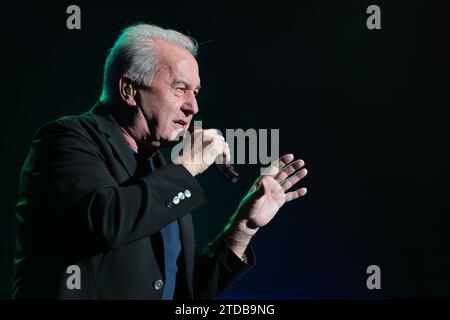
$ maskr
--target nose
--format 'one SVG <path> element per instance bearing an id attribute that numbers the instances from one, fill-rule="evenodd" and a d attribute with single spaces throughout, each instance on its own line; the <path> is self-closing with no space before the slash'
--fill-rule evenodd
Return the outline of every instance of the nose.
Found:
<path id="1" fill-rule="evenodd" d="M 199 110 L 196 97 L 193 91 L 191 91 L 185 95 L 187 96 L 185 101 L 181 107 L 181 109 L 185 114 L 187 116 L 191 115 L 195 115 Z"/>

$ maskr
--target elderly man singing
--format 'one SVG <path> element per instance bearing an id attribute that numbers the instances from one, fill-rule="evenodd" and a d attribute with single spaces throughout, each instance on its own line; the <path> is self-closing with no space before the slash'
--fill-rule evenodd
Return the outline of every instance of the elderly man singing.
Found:
<path id="1" fill-rule="evenodd" d="M 196 250 L 191 212 L 203 204 L 205 195 L 195 177 L 206 171 L 219 156 L 229 158 L 230 151 L 223 137 L 214 130 L 193 130 L 192 135 L 186 133 L 193 116 L 198 112 L 197 95 L 200 89 L 199 69 L 195 58 L 197 49 L 196 41 L 176 31 L 140 23 L 125 29 L 110 50 L 105 63 L 102 96 L 90 111 L 77 116 L 63 117 L 40 128 L 34 136 L 28 156 L 21 171 L 19 197 L 16 209 L 19 226 L 15 264 L 14 298 L 20 299 L 210 299 L 221 293 L 256 263 L 250 240 L 260 228 L 269 223 L 283 204 L 306 194 L 306 188 L 287 191 L 307 174 L 303 160 L 295 160 L 292 154 L 284 155 L 263 175 L 258 178 L 240 203 L 222 232 L 201 251 Z M 193 148 L 175 157 L 167 164 L 159 149 L 175 146 L 180 136 L 201 142 L 201 148 Z"/>

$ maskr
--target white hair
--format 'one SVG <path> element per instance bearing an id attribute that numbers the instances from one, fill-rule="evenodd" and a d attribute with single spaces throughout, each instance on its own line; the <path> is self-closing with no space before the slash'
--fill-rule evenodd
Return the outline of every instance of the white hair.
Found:
<path id="1" fill-rule="evenodd" d="M 197 53 L 198 45 L 196 40 L 177 31 L 169 29 L 165 29 L 155 25 L 139 23 L 125 28 L 121 33 L 111 49 L 109 49 L 104 68 L 102 93 L 100 99 L 104 103 L 117 101 L 118 93 L 118 82 L 121 77 L 125 75 L 139 85 L 151 85 L 154 73 L 158 70 L 159 63 L 158 54 L 155 45 L 155 40 L 164 40 L 171 43 L 176 44 L 186 49 L 195 57 Z"/>

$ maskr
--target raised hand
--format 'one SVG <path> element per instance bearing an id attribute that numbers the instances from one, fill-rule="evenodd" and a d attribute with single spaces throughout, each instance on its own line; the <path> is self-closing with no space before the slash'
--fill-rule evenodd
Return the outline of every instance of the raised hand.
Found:
<path id="1" fill-rule="evenodd" d="M 303 196 L 307 193 L 307 189 L 304 187 L 288 192 L 288 190 L 307 175 L 307 169 L 303 168 L 305 164 L 303 160 L 294 160 L 293 154 L 286 154 L 271 165 L 261 176 L 257 178 L 247 194 L 241 201 L 236 211 L 226 229 L 226 233 L 229 244 L 238 255 L 243 253 L 251 237 L 257 232 L 259 228 L 264 226 L 270 222 L 279 210 L 285 203 Z"/>

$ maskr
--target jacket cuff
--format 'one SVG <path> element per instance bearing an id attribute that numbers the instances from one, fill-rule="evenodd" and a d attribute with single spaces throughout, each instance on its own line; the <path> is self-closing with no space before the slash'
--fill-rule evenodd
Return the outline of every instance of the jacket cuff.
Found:
<path id="1" fill-rule="evenodd" d="M 228 246 L 223 232 L 222 231 L 210 245 L 209 245 L 211 250 L 217 252 L 223 252 L 225 258 L 226 264 L 229 268 L 237 273 L 238 277 L 251 269 L 255 266 L 256 262 L 256 257 L 253 248 L 250 242 L 244 252 L 247 262 L 245 262 L 232 251 Z"/>

